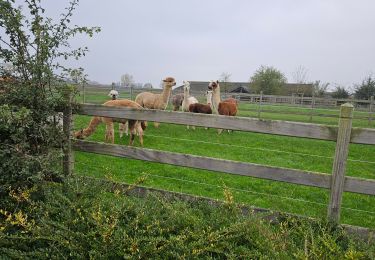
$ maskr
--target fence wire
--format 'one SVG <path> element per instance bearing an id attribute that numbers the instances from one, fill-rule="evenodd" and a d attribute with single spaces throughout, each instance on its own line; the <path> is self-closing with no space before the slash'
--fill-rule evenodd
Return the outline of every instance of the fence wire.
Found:
<path id="1" fill-rule="evenodd" d="M 288 154 L 305 156 L 312 157 L 327 159 L 333 160 L 334 156 L 325 156 L 312 154 L 295 152 L 286 151 L 273 149 L 263 148 L 258 148 L 246 146 L 230 144 L 203 141 L 199 140 L 195 140 L 182 138 L 178 138 L 165 136 L 155 135 L 145 133 L 144 137 L 145 136 L 168 139 L 177 140 L 187 142 L 199 143 L 215 145 L 231 147 L 242 148 L 250 150 L 254 150 L 265 151 L 281 153 Z M 355 162 L 371 164 L 375 164 L 375 162 L 371 161 L 352 159 L 349 158 L 346 160 Z"/>
<path id="2" fill-rule="evenodd" d="M 228 189 L 232 191 L 242 192 L 246 193 L 253 194 L 253 196 L 258 195 L 279 199 L 289 200 L 295 202 L 313 204 L 326 207 L 328 206 L 328 202 L 324 203 L 312 201 L 290 197 L 277 195 L 249 190 L 226 186 L 217 185 L 203 182 L 196 181 L 183 179 L 179 178 L 160 175 L 147 173 L 141 173 L 141 175 L 146 176 L 150 176 L 155 178 L 159 178 L 172 180 L 180 182 L 185 183 L 203 186 L 216 188 L 221 190 Z M 95 166 L 87 164 L 82 162 L 78 162 L 78 164 L 85 165 L 83 166 L 92 170 L 98 171 L 98 167 L 108 172 L 114 169 L 109 167 L 99 166 Z M 348 207 L 342 206 L 341 209 L 371 214 L 375 214 L 375 212 L 366 210 L 350 208 Z M 130 176 L 131 174 L 123 173 L 121 174 Z M 182 187 L 179 191 L 183 192 Z"/>

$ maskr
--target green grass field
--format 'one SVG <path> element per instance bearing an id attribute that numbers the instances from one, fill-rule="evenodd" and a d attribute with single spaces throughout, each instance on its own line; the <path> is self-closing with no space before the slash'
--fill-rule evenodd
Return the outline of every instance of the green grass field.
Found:
<path id="1" fill-rule="evenodd" d="M 111 178 L 117 181 L 131 183 L 141 176 L 145 176 L 146 180 L 142 185 L 168 190 L 220 199 L 224 198 L 223 191 L 227 186 L 232 192 L 236 202 L 281 211 L 320 218 L 326 216 L 329 191 L 322 189 L 302 186 L 214 172 L 113 157 L 92 154 L 80 152 L 75 152 L 75 173 L 82 175 L 87 175 L 102 178 Z M 335 142 L 252 133 L 239 132 L 218 134 L 215 129 L 206 130 L 199 128 L 190 131 L 183 126 L 162 123 L 158 130 L 151 123 L 145 132 L 144 147 L 153 149 L 254 163 L 273 166 L 327 173 L 331 171 L 335 146 Z M 375 197 L 349 193 L 344 193 L 341 219 L 343 223 L 375 228 Z M 375 146 L 371 146 L 351 144 L 347 171 L 347 175 L 364 178 L 375 179 Z M 270 113 L 270 118 L 284 120 L 308 122 L 309 118 L 305 115 L 297 118 L 292 115 Z M 86 127 L 91 117 L 76 115 L 74 125 L 75 129 L 80 129 Z M 88 140 L 104 142 L 104 125 L 100 125 L 97 130 Z M 120 140 L 116 131 L 115 143 L 128 145 L 128 136 Z M 94 95 L 95 99 L 93 103 L 99 103 L 108 99 L 104 96 Z M 336 118 L 323 118 L 322 123 L 335 124 L 334 121 L 327 122 L 324 120 L 336 120 Z M 357 126 L 366 125 L 368 120 L 358 120 Z M 241 104 L 240 109 L 240 116 L 252 116 L 246 111 L 241 112 Z M 266 118 L 267 114 L 262 112 L 262 117 Z M 139 146 L 137 138 L 135 146 Z M 86 95 L 86 102 L 90 101 Z"/>

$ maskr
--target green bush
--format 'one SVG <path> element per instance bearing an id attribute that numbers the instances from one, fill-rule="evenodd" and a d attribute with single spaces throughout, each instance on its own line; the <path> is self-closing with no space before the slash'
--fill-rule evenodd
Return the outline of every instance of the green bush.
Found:
<path id="1" fill-rule="evenodd" d="M 75 179 L 73 179 L 63 184 L 49 184 L 43 187 L 45 199 L 44 203 L 29 201 L 28 211 L 1 212 L 7 219 L 1 223 L 0 244 L 0 255 L 9 258 L 35 258 L 39 259 L 60 258 L 87 259 L 151 258 L 164 259 L 184 258 L 255 259 L 263 258 L 274 259 L 287 259 L 291 258 L 308 259 L 370 259 L 374 257 L 375 245 L 351 238 L 340 229 L 335 229 L 326 224 L 293 218 L 286 218 L 279 224 L 271 224 L 255 216 L 243 216 L 230 201 L 217 208 L 202 202 L 198 203 L 189 203 L 178 201 L 170 202 L 159 196 L 151 195 L 146 198 L 127 197 L 117 193 L 105 193 L 105 188 Z"/>

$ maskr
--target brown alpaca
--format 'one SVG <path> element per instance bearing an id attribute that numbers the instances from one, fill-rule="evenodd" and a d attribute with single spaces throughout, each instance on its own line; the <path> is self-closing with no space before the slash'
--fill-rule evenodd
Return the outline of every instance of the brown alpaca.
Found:
<path id="1" fill-rule="evenodd" d="M 195 113 L 212 114 L 212 110 L 210 106 L 210 105 L 198 103 L 194 103 L 196 104 L 190 104 L 189 108 L 189 112 Z"/>
<path id="2" fill-rule="evenodd" d="M 135 99 L 135 102 L 145 108 L 165 110 L 168 104 L 169 98 L 172 88 L 172 87 L 176 85 L 175 79 L 172 77 L 168 77 L 163 80 L 163 90 L 161 94 L 156 94 L 149 92 L 143 92 L 137 95 Z M 155 122 L 154 123 L 155 127 L 159 127 L 159 123 Z"/>
<path id="3" fill-rule="evenodd" d="M 237 102 L 235 99 L 231 98 L 221 101 L 220 93 L 220 89 L 219 82 L 217 81 L 211 81 L 209 84 L 208 89 L 212 90 L 213 92 L 213 96 L 212 101 L 213 109 L 216 114 L 230 116 L 236 116 L 236 115 L 238 111 L 237 106 Z M 222 129 L 219 129 L 218 131 L 219 135 L 222 131 Z"/>
<path id="4" fill-rule="evenodd" d="M 212 110 L 211 106 L 212 100 L 212 91 L 208 91 L 206 92 L 207 100 L 207 104 L 196 103 L 194 104 L 190 104 L 189 108 L 189 112 L 197 113 L 212 114 Z"/>
<path id="5" fill-rule="evenodd" d="M 91 120 L 87 128 L 83 129 L 79 131 L 75 132 L 74 137 L 79 139 L 83 139 L 91 135 L 95 131 L 97 126 L 102 122 L 106 124 L 106 128 L 105 139 L 108 142 L 114 143 L 114 122 L 124 123 L 128 121 L 130 132 L 130 138 L 129 145 L 133 145 L 136 131 L 138 133 L 141 146 L 143 146 L 143 130 L 145 130 L 145 122 L 140 122 L 136 120 L 132 120 L 124 119 L 103 117 L 95 116 Z M 106 106 L 129 107 L 131 108 L 144 109 L 140 105 L 130 100 L 125 99 L 123 100 L 111 100 L 104 103 L 103 105 Z"/>

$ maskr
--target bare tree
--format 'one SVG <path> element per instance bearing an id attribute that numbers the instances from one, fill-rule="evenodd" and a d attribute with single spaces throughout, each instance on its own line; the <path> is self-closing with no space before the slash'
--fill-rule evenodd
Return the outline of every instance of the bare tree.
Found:
<path id="1" fill-rule="evenodd" d="M 134 79 L 132 75 L 127 73 L 121 76 L 121 86 L 130 87 L 133 82 L 134 84 Z"/>
<path id="2" fill-rule="evenodd" d="M 230 80 L 231 74 L 227 72 L 223 72 L 222 74 L 221 72 L 220 78 L 219 78 L 222 83 L 223 81 L 223 84 L 224 92 L 227 93 L 227 89 L 229 86 L 228 82 L 230 82 Z"/>
<path id="3" fill-rule="evenodd" d="M 296 68 L 296 70 L 292 73 L 292 77 L 294 82 L 299 84 L 303 84 L 307 82 L 308 74 L 308 70 L 304 67 L 301 65 Z"/>
<path id="4" fill-rule="evenodd" d="M 314 92 L 314 96 L 318 97 L 322 97 L 327 93 L 328 85 L 329 87 L 330 83 L 324 83 L 319 80 L 318 80 L 313 83 Z"/>

